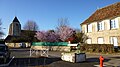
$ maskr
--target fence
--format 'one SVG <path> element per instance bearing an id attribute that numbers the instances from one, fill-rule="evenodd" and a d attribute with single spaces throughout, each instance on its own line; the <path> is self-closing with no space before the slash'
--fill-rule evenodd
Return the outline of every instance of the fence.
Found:
<path id="1" fill-rule="evenodd" d="M 70 44 L 67 42 L 33 42 L 31 46 L 30 55 L 31 56 L 33 54 L 37 55 L 41 54 L 42 55 L 48 55 L 48 52 L 49 50 L 54 51 L 71 51 L 71 46 L 77 46 L 77 44 Z"/>
<path id="2" fill-rule="evenodd" d="M 47 49 L 45 50 L 40 50 L 30 49 L 30 55 L 31 57 L 34 53 L 36 56 L 44 56 L 48 57 L 48 50 Z"/>
<path id="3" fill-rule="evenodd" d="M 68 46 L 68 42 L 34 42 L 33 41 L 32 46 Z"/>

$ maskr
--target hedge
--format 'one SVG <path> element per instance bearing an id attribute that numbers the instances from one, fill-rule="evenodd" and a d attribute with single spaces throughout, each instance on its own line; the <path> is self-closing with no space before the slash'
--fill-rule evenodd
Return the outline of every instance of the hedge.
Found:
<path id="1" fill-rule="evenodd" d="M 80 50 L 83 51 L 87 52 L 91 52 L 104 53 L 113 53 L 114 51 L 114 46 L 111 44 L 83 44 L 85 45 L 80 45 Z"/>

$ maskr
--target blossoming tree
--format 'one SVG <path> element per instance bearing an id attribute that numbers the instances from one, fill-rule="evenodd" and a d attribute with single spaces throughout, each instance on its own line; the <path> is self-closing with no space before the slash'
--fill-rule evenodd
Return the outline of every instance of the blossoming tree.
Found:
<path id="1" fill-rule="evenodd" d="M 60 37 L 61 40 L 64 41 L 65 41 L 69 38 L 74 34 L 74 30 L 68 26 L 62 26 L 58 27 L 56 32 L 57 32 Z"/>
<path id="2" fill-rule="evenodd" d="M 45 31 L 47 32 L 43 31 L 39 31 L 37 32 L 35 37 L 38 37 L 36 38 L 43 42 L 58 42 L 59 40 L 59 35 L 57 34 L 53 31 Z"/>

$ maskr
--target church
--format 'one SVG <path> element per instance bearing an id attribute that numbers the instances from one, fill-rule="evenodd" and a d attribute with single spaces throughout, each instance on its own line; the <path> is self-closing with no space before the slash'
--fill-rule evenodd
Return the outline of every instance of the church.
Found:
<path id="1" fill-rule="evenodd" d="M 21 26 L 20 22 L 16 16 L 15 16 L 12 22 L 9 27 L 9 31 L 8 36 L 4 39 L 6 40 L 4 40 L 6 45 L 10 47 L 17 47 L 15 48 L 20 47 L 24 47 L 22 46 L 26 47 L 30 47 L 31 43 L 31 42 L 36 41 L 38 41 L 37 38 L 34 37 L 34 36 L 36 32 L 36 31 L 25 30 L 21 30 Z"/>
<path id="2" fill-rule="evenodd" d="M 16 36 L 20 36 L 21 32 L 21 25 L 18 19 L 17 18 L 16 16 L 10 25 L 9 30 L 9 35 Z"/>

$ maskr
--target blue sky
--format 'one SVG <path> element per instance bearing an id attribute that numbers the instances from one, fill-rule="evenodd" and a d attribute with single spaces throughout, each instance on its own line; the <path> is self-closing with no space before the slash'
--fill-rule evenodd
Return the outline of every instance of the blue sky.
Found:
<path id="1" fill-rule="evenodd" d="M 69 24 L 71 27 L 80 29 L 80 23 L 81 23 L 86 19 L 93 13 L 98 9 L 96 8 L 101 8 L 114 3 L 119 2 L 119 0 L 0 0 L 0 17 L 2 20 L 2 27 L 7 29 L 3 29 L 3 31 L 6 35 L 7 37 L 8 33 L 9 26 L 15 16 L 17 16 L 22 26 L 23 27 L 25 23 L 29 20 L 33 20 L 34 21 L 38 24 L 39 28 L 39 30 L 46 30 L 55 29 L 55 27 L 56 27 L 58 23 L 58 19 L 61 18 L 68 18 L 69 22 Z"/>

